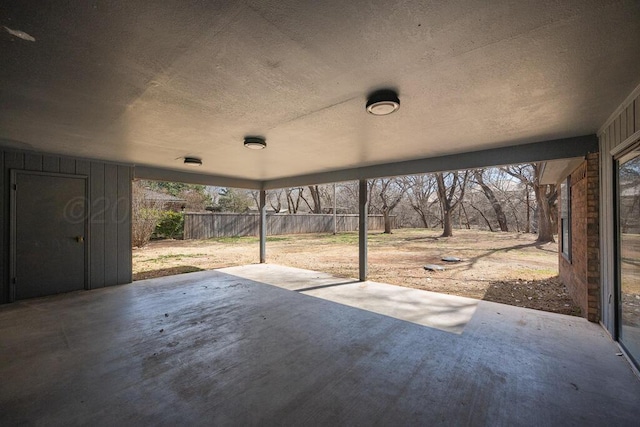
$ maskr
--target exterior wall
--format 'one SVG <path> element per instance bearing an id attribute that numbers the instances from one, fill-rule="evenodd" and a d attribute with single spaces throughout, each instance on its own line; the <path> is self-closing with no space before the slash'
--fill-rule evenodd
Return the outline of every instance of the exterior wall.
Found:
<path id="1" fill-rule="evenodd" d="M 601 292 L 600 249 L 600 227 L 599 196 L 600 176 L 599 153 L 587 154 L 587 166 L 586 191 L 587 195 L 586 232 L 587 292 L 588 306 L 587 319 L 593 322 L 599 322 L 601 319 L 601 311 L 600 296 Z"/>
<path id="2" fill-rule="evenodd" d="M 600 225 L 601 236 L 600 240 L 601 290 L 601 321 L 610 334 L 615 337 L 615 275 L 616 271 L 614 226 L 615 220 L 614 204 L 615 200 L 614 187 L 614 155 L 627 146 L 640 139 L 640 86 L 638 86 L 612 115 L 598 133 L 600 157 Z"/>
<path id="3" fill-rule="evenodd" d="M 569 261 L 559 250 L 559 274 L 574 302 L 581 308 L 581 312 L 584 317 L 593 322 L 598 322 L 600 318 L 600 270 L 599 247 L 599 206 L 598 202 L 599 180 L 599 170 L 598 153 L 588 154 L 585 161 L 572 172 L 570 181 L 571 185 L 570 193 L 571 209 L 571 257 Z M 559 236 L 563 230 L 558 230 Z"/>
<path id="4" fill-rule="evenodd" d="M 0 303 L 6 303 L 9 299 L 10 209 L 10 170 L 21 170 L 49 172 L 88 176 L 88 205 L 89 224 L 88 247 L 89 266 L 88 279 L 90 289 L 132 282 L 131 251 L 131 224 L 130 220 L 131 202 L 131 181 L 134 173 L 130 166 L 113 164 L 23 151 L 8 150 L 0 151 L 0 163 L 2 170 L 0 177 L 0 190 L 3 194 L 0 198 L 0 221 L 3 225 L 0 229 Z"/>

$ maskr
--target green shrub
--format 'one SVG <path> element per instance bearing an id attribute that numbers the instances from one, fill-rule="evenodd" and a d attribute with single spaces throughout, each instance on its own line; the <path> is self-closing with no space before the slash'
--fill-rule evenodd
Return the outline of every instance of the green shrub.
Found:
<path id="1" fill-rule="evenodd" d="M 156 225 L 155 232 L 156 237 L 173 238 L 182 238 L 184 229 L 184 216 L 182 212 L 166 211 L 162 211 L 160 214 L 158 224 Z"/>

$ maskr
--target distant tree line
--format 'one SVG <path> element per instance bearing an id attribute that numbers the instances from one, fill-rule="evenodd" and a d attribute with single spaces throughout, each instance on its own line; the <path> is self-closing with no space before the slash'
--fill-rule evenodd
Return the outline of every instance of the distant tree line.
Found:
<path id="1" fill-rule="evenodd" d="M 391 217 L 396 216 L 397 227 L 441 228 L 443 237 L 452 236 L 455 229 L 482 229 L 491 231 L 536 233 L 540 242 L 553 242 L 557 219 L 556 199 L 557 191 L 554 185 L 540 185 L 540 165 L 531 163 L 499 167 L 372 179 L 368 180 L 369 214 L 382 214 L 385 220 L 385 233 L 391 233 Z M 277 213 L 332 213 L 335 205 L 336 213 L 358 213 L 358 183 L 354 181 L 332 184 L 304 186 L 267 191 L 267 209 Z M 244 212 L 258 209 L 259 191 L 169 183 L 153 183 L 150 188 L 190 200 L 186 207 L 187 211 L 210 210 L 222 212 Z"/>

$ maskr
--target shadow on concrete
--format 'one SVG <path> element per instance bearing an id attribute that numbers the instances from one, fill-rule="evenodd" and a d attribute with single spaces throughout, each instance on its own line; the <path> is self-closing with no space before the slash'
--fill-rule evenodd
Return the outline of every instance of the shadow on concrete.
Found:
<path id="1" fill-rule="evenodd" d="M 333 287 L 351 284 L 360 282 L 357 280 L 351 280 L 353 281 L 348 281 L 331 284 L 321 285 L 315 286 L 296 289 L 292 291 L 298 292 L 302 292 L 315 290 L 320 289 Z"/>

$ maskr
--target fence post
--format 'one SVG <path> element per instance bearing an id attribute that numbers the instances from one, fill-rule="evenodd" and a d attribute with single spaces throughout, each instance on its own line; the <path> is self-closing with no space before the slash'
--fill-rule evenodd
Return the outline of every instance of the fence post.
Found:
<path id="1" fill-rule="evenodd" d="M 367 242 L 368 220 L 368 195 L 367 180 L 359 180 L 359 281 L 366 281 L 368 275 Z"/>
<path id="2" fill-rule="evenodd" d="M 260 204 L 259 208 L 260 212 L 259 231 L 260 237 L 260 263 L 266 263 L 266 233 L 267 229 L 266 218 L 266 190 L 260 190 L 260 195 L 259 200 Z"/>

